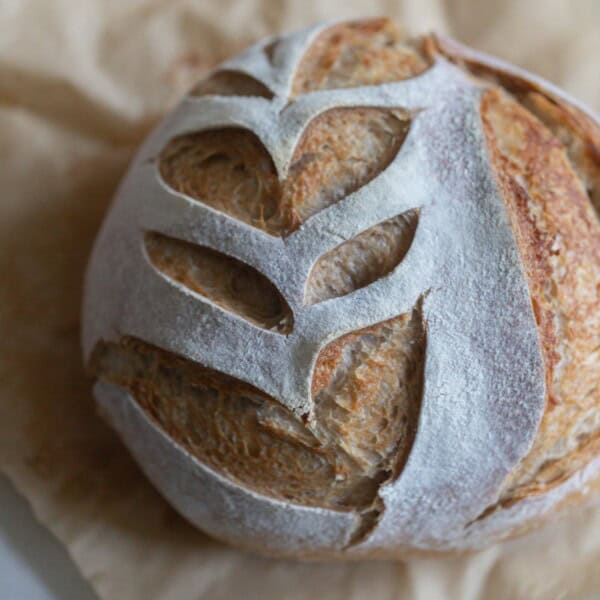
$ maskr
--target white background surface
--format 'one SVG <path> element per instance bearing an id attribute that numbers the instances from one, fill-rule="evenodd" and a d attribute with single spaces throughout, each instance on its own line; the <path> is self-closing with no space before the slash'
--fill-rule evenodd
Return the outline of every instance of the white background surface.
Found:
<path id="1" fill-rule="evenodd" d="M 26 501 L 15 490 L 5 477 L 0 475 L 0 600 L 96 600 L 96 596 L 78 572 L 63 546 L 58 543 L 47 530 L 37 523 Z"/>

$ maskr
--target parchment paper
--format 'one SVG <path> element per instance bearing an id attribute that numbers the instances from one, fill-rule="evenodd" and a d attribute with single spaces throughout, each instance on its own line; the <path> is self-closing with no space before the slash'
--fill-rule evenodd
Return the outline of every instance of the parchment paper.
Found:
<path id="1" fill-rule="evenodd" d="M 145 480 L 114 435 L 97 416 L 80 359 L 78 325 L 83 271 L 96 230 L 133 152 L 149 129 L 195 80 L 216 63 L 267 33 L 294 29 L 320 19 L 388 13 L 406 22 L 414 32 L 434 28 L 543 74 L 598 110 L 600 103 L 600 3 L 595 0 L 510 0 L 503 2 L 468 0 L 203 0 L 193 1 L 157 0 L 5 0 L 0 3 L 0 467 L 28 499 L 36 515 L 63 543 L 102 599 L 350 599 L 519 600 L 600 597 L 600 509 L 587 508 L 562 519 L 528 537 L 469 556 L 399 562 L 306 564 L 257 558 L 229 548 L 195 531 L 173 512 Z"/>

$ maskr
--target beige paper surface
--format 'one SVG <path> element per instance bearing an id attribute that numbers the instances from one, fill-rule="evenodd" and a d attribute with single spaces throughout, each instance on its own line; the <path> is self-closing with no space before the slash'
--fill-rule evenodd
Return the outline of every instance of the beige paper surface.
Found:
<path id="1" fill-rule="evenodd" d="M 219 61 L 267 33 L 293 29 L 320 19 L 388 13 L 406 22 L 413 31 L 435 28 L 536 71 L 567 89 L 597 110 L 600 105 L 600 4 L 595 0 L 511 0 L 505 1 L 449 0 L 187 0 L 5 0 L 0 8 L 0 466 L 31 503 L 35 513 L 66 546 L 80 569 L 103 599 L 341 599 L 517 600 L 600 597 L 600 509 L 584 509 L 526 538 L 473 555 L 455 558 L 344 564 L 301 564 L 253 557 L 206 538 L 179 518 L 148 484 L 111 431 L 98 419 L 80 360 L 78 321 L 83 271 L 95 233 L 130 157 L 149 129 L 194 80 Z"/>

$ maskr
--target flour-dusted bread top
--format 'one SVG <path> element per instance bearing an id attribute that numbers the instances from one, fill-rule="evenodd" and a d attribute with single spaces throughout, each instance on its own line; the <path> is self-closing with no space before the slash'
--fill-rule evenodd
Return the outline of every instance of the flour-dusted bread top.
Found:
<path id="1" fill-rule="evenodd" d="M 85 358 L 97 379 L 98 404 L 157 488 L 193 523 L 215 536 L 263 552 L 316 557 L 397 555 L 409 550 L 439 551 L 477 547 L 519 531 L 583 491 L 600 466 L 596 453 L 600 421 L 600 226 L 598 222 L 600 131 L 594 117 L 546 83 L 435 35 L 409 40 L 391 21 L 375 20 L 324 25 L 286 37 L 267 40 L 225 64 L 195 88 L 149 138 L 132 165 L 96 243 L 87 278 L 83 331 Z"/>

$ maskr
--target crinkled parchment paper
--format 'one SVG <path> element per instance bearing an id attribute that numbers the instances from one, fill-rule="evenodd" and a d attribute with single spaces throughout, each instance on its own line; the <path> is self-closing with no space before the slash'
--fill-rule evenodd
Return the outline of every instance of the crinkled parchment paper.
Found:
<path id="1" fill-rule="evenodd" d="M 567 89 L 598 110 L 600 102 L 600 3 L 596 0 L 446 0 L 189 0 L 2 0 L 0 10 L 0 467 L 30 502 L 36 515 L 63 543 L 101 598 L 108 599 L 342 599 L 510 599 L 591 598 L 600 593 L 600 510 L 589 508 L 573 514 L 526 538 L 470 556 L 397 562 L 338 564 L 301 564 L 253 557 L 206 538 L 180 519 L 148 484 L 111 431 L 97 417 L 80 360 L 78 328 L 82 275 L 94 235 L 129 159 L 142 138 L 193 81 L 219 61 L 268 33 L 297 28 L 319 19 L 388 13 L 405 21 L 414 31 L 435 28 L 538 72 Z"/>

